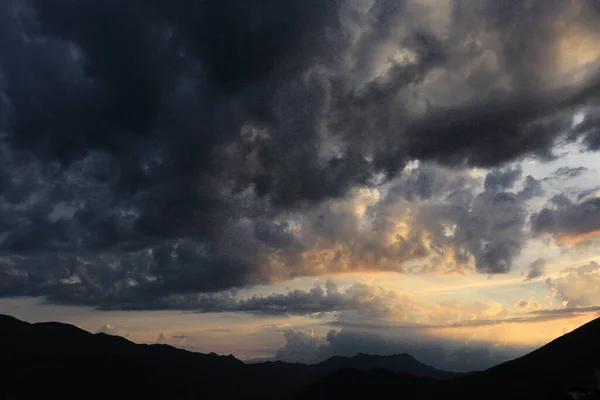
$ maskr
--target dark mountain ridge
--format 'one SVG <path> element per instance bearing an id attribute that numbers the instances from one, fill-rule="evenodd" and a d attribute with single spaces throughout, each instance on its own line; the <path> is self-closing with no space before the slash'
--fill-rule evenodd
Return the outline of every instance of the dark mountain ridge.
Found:
<path id="1" fill-rule="evenodd" d="M 257 364 L 246 364 L 232 356 L 196 353 L 160 344 L 147 345 L 134 343 L 124 338 L 101 333 L 93 334 L 68 324 L 46 323 L 29 324 L 12 317 L 0 315 L 0 359 L 3 367 L 0 376 L 0 399 L 62 398 L 145 398 L 149 399 L 248 398 L 273 399 L 298 398 L 358 398 L 382 396 L 392 392 L 399 399 L 551 399 L 570 398 L 568 392 L 578 392 L 581 399 L 598 399 L 600 391 L 600 319 L 591 322 L 527 355 L 481 372 L 461 375 L 439 370 L 421 363 L 409 355 L 375 356 L 360 354 L 353 357 L 333 357 L 319 364 L 311 365 L 268 362 Z"/>
<path id="2" fill-rule="evenodd" d="M 343 370 L 332 374 L 306 388 L 297 398 L 311 398 L 324 399 L 330 397 L 360 398 L 367 394 L 372 397 L 382 396 L 391 390 L 399 394 L 401 399 L 491 399 L 600 399 L 600 319 L 596 319 L 526 355 L 480 372 L 467 374 L 445 381 L 414 377 L 407 375 L 398 374 L 394 377 L 387 371 L 373 371 L 365 372 Z"/>
<path id="3" fill-rule="evenodd" d="M 378 355 L 371 355 L 360 353 L 352 357 L 335 356 L 316 365 L 317 368 L 325 372 L 332 372 L 346 368 L 350 368 L 362 371 L 367 371 L 375 369 L 382 369 L 396 373 L 409 373 L 415 377 L 419 377 L 441 379 L 448 379 L 462 375 L 452 372 L 439 370 L 433 367 L 423 364 L 407 353 L 386 356 Z"/>
<path id="4" fill-rule="evenodd" d="M 0 315 L 0 358 L 7 371 L 1 378 L 2 390 L 6 398 L 32 398 L 57 392 L 63 398 L 79 397 L 98 398 L 114 394 L 112 388 L 118 388 L 122 396 L 143 396 L 151 398 L 196 398 L 200 396 L 235 396 L 269 398 L 282 398 L 293 394 L 303 387 L 316 381 L 329 373 L 349 367 L 364 371 L 375 368 L 385 368 L 395 372 L 409 372 L 417 376 L 448 378 L 455 374 L 426 366 L 408 355 L 384 356 L 371 356 L 360 354 L 354 357 L 333 357 L 318 365 L 293 364 L 282 362 L 269 362 L 258 364 L 246 364 L 232 356 L 196 353 L 161 344 L 136 344 L 124 338 L 100 333 L 93 334 L 68 324 L 51 322 L 30 324 L 9 316 Z"/>
<path id="5" fill-rule="evenodd" d="M 470 393 L 475 392 L 495 383 L 502 382 L 498 387 L 494 396 L 488 398 L 503 398 L 502 395 L 510 395 L 514 398 L 552 398 L 560 393 L 576 390 L 591 393 L 587 396 L 600 399 L 600 318 L 590 322 L 526 355 L 491 368 L 476 374 L 460 377 L 448 384 L 452 389 L 468 398 L 475 398 L 476 395 L 466 396 Z"/>

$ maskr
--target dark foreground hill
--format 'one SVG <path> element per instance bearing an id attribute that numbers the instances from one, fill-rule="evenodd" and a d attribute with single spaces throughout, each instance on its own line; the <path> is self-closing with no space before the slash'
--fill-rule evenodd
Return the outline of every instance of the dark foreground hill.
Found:
<path id="1" fill-rule="evenodd" d="M 29 324 L 3 315 L 0 319 L 0 360 L 2 364 L 2 373 L 0 377 L 0 399 L 67 398 L 196 398 L 200 395 L 209 397 L 221 392 L 225 396 L 237 394 L 229 384 L 218 389 L 215 381 L 226 382 L 241 375 L 242 362 L 232 357 L 193 353 L 162 345 L 137 345 L 123 338 L 100 333 L 94 335 L 70 325 L 55 323 Z"/>
<path id="2" fill-rule="evenodd" d="M 568 392 L 588 393 L 582 399 L 598 398 L 597 380 L 600 376 L 600 319 L 593 321 L 525 356 L 479 373 L 458 376 L 424 365 L 408 355 L 335 357 L 314 366 L 276 362 L 247 365 L 232 356 L 194 353 L 164 345 L 145 345 L 132 343 L 124 338 L 102 334 L 92 334 L 70 325 L 57 323 L 30 324 L 7 316 L 0 316 L 0 399 L 32 399 L 45 398 L 76 399 L 135 398 L 153 399 L 258 398 L 262 399 L 311 398 L 378 398 L 383 396 L 401 399 L 572 399 Z"/>
<path id="3" fill-rule="evenodd" d="M 449 378 L 455 375 L 424 365 L 408 355 L 336 357 L 317 365 L 292 364 L 275 362 L 247 365 L 234 357 L 190 352 L 165 345 L 150 345 L 136 344 L 121 337 L 100 333 L 92 334 L 68 324 L 54 323 L 42 323 L 30 324 L 8 316 L 0 316 L 0 360 L 2 367 L 0 378 L 0 399 L 59 398 L 165 398 L 169 399 L 204 398 L 249 398 L 276 399 L 289 397 L 328 374 L 346 367 L 367 370 L 374 368 L 386 368 L 396 372 L 409 372 L 418 377 Z"/>
<path id="4" fill-rule="evenodd" d="M 584 397 L 577 397 L 600 399 L 600 319 L 596 319 L 534 351 L 524 356 L 489 369 L 479 373 L 458 378 L 448 383 L 448 391 L 462 398 L 469 399 L 481 398 L 476 395 L 487 391 L 489 387 L 493 387 L 495 391 L 486 398 L 492 399 L 511 398 L 567 398 L 564 393 L 571 392 L 589 393 Z"/>

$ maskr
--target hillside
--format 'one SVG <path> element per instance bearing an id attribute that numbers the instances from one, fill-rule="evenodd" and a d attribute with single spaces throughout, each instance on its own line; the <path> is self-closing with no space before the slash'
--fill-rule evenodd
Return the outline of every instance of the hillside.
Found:
<path id="1" fill-rule="evenodd" d="M 0 381 L 0 398 L 12 399 L 55 398 L 67 399 L 134 398 L 157 399 L 240 398 L 280 399 L 291 398 L 361 398 L 395 392 L 400 399 L 555 399 L 566 398 L 568 392 L 588 393 L 584 399 L 598 398 L 600 371 L 600 319 L 591 322 L 527 355 L 482 372 L 464 375 L 441 371 L 421 363 L 409 355 L 375 356 L 360 354 L 353 357 L 333 357 L 317 365 L 292 364 L 281 362 L 246 364 L 232 356 L 196 353 L 163 345 L 136 344 L 123 338 L 100 333 L 93 334 L 67 324 L 55 323 L 27 323 L 8 316 L 0 316 L 0 360 L 4 366 Z"/>
<path id="2" fill-rule="evenodd" d="M 165 345 L 152 345 L 136 344 L 124 338 L 101 333 L 93 334 L 70 325 L 58 323 L 42 323 L 30 324 L 8 316 L 0 316 L 0 358 L 4 365 L 11 365 L 2 376 L 1 387 L 3 398 L 37 398 L 55 394 L 63 398 L 104 398 L 112 396 L 178 399 L 219 396 L 226 398 L 237 396 L 248 398 L 275 399 L 293 395 L 302 388 L 320 379 L 327 374 L 348 367 L 364 370 L 376 368 L 386 368 L 396 372 L 409 372 L 417 376 L 449 378 L 453 374 L 424 365 L 408 355 L 388 356 L 358 355 L 354 357 L 334 357 L 318 365 L 291 364 L 282 362 L 270 362 L 248 365 L 232 356 L 222 356 L 190 352 Z"/>
<path id="3" fill-rule="evenodd" d="M 477 398 L 477 393 L 485 390 L 491 385 L 495 386 L 494 394 L 487 398 L 505 398 L 510 395 L 514 398 L 543 398 L 552 397 L 558 394 L 576 390 L 586 392 L 598 392 L 600 383 L 596 374 L 600 371 L 600 319 L 596 319 L 526 355 L 476 374 L 458 378 L 449 384 L 451 390 L 464 398 Z M 600 398 L 597 393 L 595 398 Z"/>

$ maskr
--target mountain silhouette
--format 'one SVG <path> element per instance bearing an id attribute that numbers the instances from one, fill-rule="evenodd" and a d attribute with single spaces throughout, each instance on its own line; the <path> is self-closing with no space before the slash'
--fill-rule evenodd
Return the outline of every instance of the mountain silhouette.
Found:
<path id="1" fill-rule="evenodd" d="M 367 371 L 377 369 L 382 369 L 396 373 L 408 373 L 416 377 L 443 379 L 449 379 L 461 375 L 457 373 L 439 370 L 433 367 L 423 364 L 408 354 L 399 354 L 387 356 L 377 355 L 369 355 L 360 353 L 353 357 L 347 357 L 335 356 L 315 366 L 321 371 L 326 372 L 331 372 L 347 368 L 351 368 L 360 371 Z"/>
<path id="2" fill-rule="evenodd" d="M 344 370 L 333 373 L 304 389 L 296 398 L 324 399 L 333 397 L 348 398 L 361 398 L 367 395 L 373 397 L 383 396 L 387 393 L 397 393 L 400 399 L 545 399 L 600 399 L 600 319 L 596 319 L 526 355 L 481 372 L 467 374 L 443 381 L 416 377 L 405 374 L 394 374 L 388 371 L 373 370 L 366 373 L 355 370 Z"/>
<path id="3" fill-rule="evenodd" d="M 375 356 L 360 354 L 353 357 L 333 357 L 317 365 L 294 364 L 277 361 L 254 364 L 246 364 L 232 356 L 196 353 L 160 344 L 148 345 L 135 343 L 123 338 L 102 333 L 92 334 L 71 325 L 59 323 L 27 323 L 12 317 L 0 315 L 0 359 L 2 366 L 0 377 L 0 399 L 32 399 L 45 398 L 76 399 L 135 398 L 154 399 L 245 398 L 256 399 L 349 398 L 380 397 L 393 393 L 396 399 L 562 399 L 575 398 L 569 393 L 577 393 L 580 399 L 598 399 L 600 379 L 600 319 L 591 322 L 527 355 L 481 372 L 466 374 L 455 374 L 424 365 L 409 355 Z"/>
<path id="4" fill-rule="evenodd" d="M 123 338 L 102 333 L 92 334 L 68 324 L 54 323 L 41 323 L 31 324 L 6 316 L 0 316 L 0 357 L 3 367 L 0 385 L 0 398 L 8 399 L 59 398 L 90 398 L 95 399 L 116 397 L 147 398 L 195 398 L 220 394 L 235 396 L 238 392 L 226 384 L 220 387 L 210 381 L 225 381 L 240 376 L 243 363 L 232 356 L 194 353 L 164 345 L 143 345 L 133 343 Z"/>
<path id="5" fill-rule="evenodd" d="M 180 399 L 205 397 L 278 399 L 288 397 L 329 373 L 348 367 L 364 370 L 375 368 L 386 368 L 396 372 L 409 372 L 416 376 L 447 378 L 455 374 L 426 366 L 408 355 L 386 356 L 371 356 L 360 354 L 354 357 L 333 357 L 318 365 L 293 364 L 278 361 L 247 365 L 233 356 L 196 353 L 161 344 L 136 344 L 124 338 L 101 333 L 93 334 L 68 324 L 58 323 L 40 323 L 30 324 L 9 316 L 0 315 L 0 360 L 6 368 L 0 379 L 0 398 L 17 399 L 44 398 L 55 395 L 61 398 L 106 398 L 106 396 Z"/>
<path id="6" fill-rule="evenodd" d="M 569 392 L 587 393 L 586 398 L 600 399 L 600 318 L 590 322 L 530 353 L 514 360 L 509 361 L 476 374 L 460 377 L 448 383 L 449 390 L 463 398 L 478 398 L 477 393 L 485 390 L 492 384 L 495 388 L 494 393 L 487 398 L 493 399 L 508 398 L 502 396 L 511 396 L 510 398 L 568 398 L 564 395 Z"/>

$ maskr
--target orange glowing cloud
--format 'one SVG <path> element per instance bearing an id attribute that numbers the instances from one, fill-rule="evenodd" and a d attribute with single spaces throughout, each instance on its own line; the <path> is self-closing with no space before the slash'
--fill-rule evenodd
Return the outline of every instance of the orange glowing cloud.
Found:
<path id="1" fill-rule="evenodd" d="M 566 233 L 554 233 L 554 240 L 558 246 L 570 246 L 584 244 L 589 242 L 600 238 L 600 229 L 594 231 L 574 234 Z"/>
<path id="2" fill-rule="evenodd" d="M 580 25 L 574 25 L 560 24 L 564 30 L 561 36 L 557 42 L 557 58 L 559 71 L 564 74 L 570 74 L 575 81 L 580 80 L 584 77 L 585 72 L 584 67 L 593 63 L 600 59 L 600 47 L 598 46 L 599 40 L 597 34 L 587 27 Z"/>

